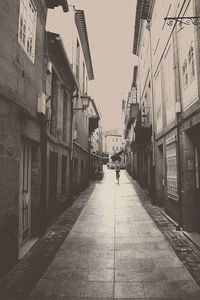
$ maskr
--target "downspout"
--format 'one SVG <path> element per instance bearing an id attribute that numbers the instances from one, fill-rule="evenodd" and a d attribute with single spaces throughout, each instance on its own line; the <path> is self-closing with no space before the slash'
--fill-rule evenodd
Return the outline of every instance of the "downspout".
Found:
<path id="1" fill-rule="evenodd" d="M 70 152 L 70 178 L 69 182 L 70 186 L 70 199 L 72 203 L 73 199 L 73 99 L 72 97 L 71 104 L 71 122 L 70 127 L 71 125 L 70 132 L 70 139 L 71 143 Z"/>
<path id="2" fill-rule="evenodd" d="M 42 210 L 41 231 L 42 235 L 45 232 L 47 224 L 47 121 L 46 116 L 40 116 L 41 139 L 41 171 L 41 181 L 42 185 L 41 192 L 41 206 Z M 45 60 L 47 63 L 48 57 L 47 34 L 45 30 L 45 54 L 46 52 L 45 58 Z M 45 69 L 45 84 L 44 82 L 45 88 L 45 96 L 46 94 L 46 68 Z M 46 63 L 45 65 L 45 67 L 46 67 Z"/>
<path id="3" fill-rule="evenodd" d="M 181 157 L 181 140 L 180 135 L 181 135 L 182 115 L 182 107 L 181 90 L 180 75 L 179 56 L 178 39 L 177 35 L 178 31 L 174 29 L 173 38 L 173 39 L 175 47 L 174 55 L 175 61 L 174 63 L 175 67 L 175 75 L 178 79 L 179 80 L 175 80 L 176 96 L 177 96 L 176 107 L 176 111 L 177 131 L 177 161 L 178 165 L 177 170 L 178 180 L 177 184 L 178 186 L 179 206 L 179 223 L 177 227 L 176 226 L 176 230 L 180 231 L 183 227 L 182 208 L 182 182 L 181 177 L 182 167 L 181 162 L 182 164 Z"/>
<path id="4" fill-rule="evenodd" d="M 150 69 L 151 87 L 151 98 L 152 116 L 152 168 L 153 178 L 151 188 L 151 202 L 155 204 L 156 204 L 155 199 L 155 171 L 156 173 L 155 166 L 155 129 L 156 131 L 155 124 L 155 117 L 154 100 L 153 102 L 154 96 L 154 88 L 153 75 L 152 50 L 152 45 L 151 26 L 151 19 L 149 18 L 147 22 L 147 29 L 149 30 L 149 34 L 150 52 Z M 152 6 L 154 5 L 154 1 L 152 1 Z"/>

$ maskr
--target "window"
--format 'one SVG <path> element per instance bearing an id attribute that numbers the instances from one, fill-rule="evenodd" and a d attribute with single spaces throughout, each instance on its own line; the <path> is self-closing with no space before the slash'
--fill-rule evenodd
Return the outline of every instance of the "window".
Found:
<path id="1" fill-rule="evenodd" d="M 174 200 L 178 200 L 177 185 L 177 160 L 176 145 L 175 136 L 168 140 L 166 147 L 166 151 L 167 169 L 167 191 L 168 197 Z"/>
<path id="2" fill-rule="evenodd" d="M 79 82 L 79 72 L 80 58 L 80 45 L 78 40 L 77 39 L 76 54 L 76 78 Z"/>
<path id="3" fill-rule="evenodd" d="M 63 155 L 62 154 L 62 159 L 61 174 L 61 194 L 62 194 L 66 193 L 67 175 L 67 156 Z"/>
<path id="4" fill-rule="evenodd" d="M 87 96 L 88 88 L 88 79 L 86 75 L 86 81 L 85 85 L 86 85 L 85 89 L 85 93 Z"/>
<path id="5" fill-rule="evenodd" d="M 185 59 L 183 66 L 183 83 L 184 87 L 187 86 L 188 82 L 188 73 L 187 66 L 187 62 Z"/>
<path id="6" fill-rule="evenodd" d="M 190 79 L 192 80 L 195 75 L 195 71 L 194 58 L 194 49 L 192 45 L 191 45 L 189 50 L 188 57 L 189 71 Z"/>
<path id="7" fill-rule="evenodd" d="M 175 80 L 174 59 L 174 54 L 173 44 L 170 44 L 168 48 L 164 57 L 164 73 L 163 71 L 165 85 L 164 94 L 164 98 L 166 113 L 166 121 L 167 125 L 171 123 L 171 122 L 175 120 L 175 103 L 176 99 L 175 94 Z M 161 97 L 162 95 L 162 88 L 161 90 Z M 161 106 L 162 104 L 162 99 L 161 101 Z"/>
<path id="8" fill-rule="evenodd" d="M 36 30 L 36 26 L 37 12 L 32 0 L 20 0 L 20 6 L 19 21 L 18 36 L 18 40 L 20 44 L 27 54 L 33 63 L 34 63 L 35 53 L 35 44 Z"/>
<path id="9" fill-rule="evenodd" d="M 82 78 L 83 82 L 83 94 L 85 94 L 85 65 L 83 61 L 83 80 Z"/>

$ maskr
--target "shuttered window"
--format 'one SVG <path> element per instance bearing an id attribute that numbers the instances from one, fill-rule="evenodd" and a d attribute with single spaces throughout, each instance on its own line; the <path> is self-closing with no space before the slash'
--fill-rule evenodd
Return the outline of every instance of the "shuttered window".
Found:
<path id="1" fill-rule="evenodd" d="M 167 172 L 167 192 L 168 198 L 170 198 L 177 201 L 178 199 L 177 180 L 177 156 L 176 141 L 175 136 L 166 141 L 166 152 Z"/>

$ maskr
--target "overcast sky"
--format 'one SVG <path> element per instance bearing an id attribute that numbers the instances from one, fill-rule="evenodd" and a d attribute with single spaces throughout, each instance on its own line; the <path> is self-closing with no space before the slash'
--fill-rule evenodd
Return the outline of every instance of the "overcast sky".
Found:
<path id="1" fill-rule="evenodd" d="M 120 128 L 121 123 L 121 102 L 124 97 L 126 97 L 132 81 L 133 71 L 133 67 L 137 62 L 136 57 L 132 54 L 135 17 L 135 12 L 136 0 L 68 0 L 69 5 L 75 5 L 76 9 L 83 9 L 85 14 L 91 53 L 94 71 L 95 80 L 90 83 L 90 95 L 95 101 L 100 110 L 102 117 L 102 124 L 105 129 Z"/>

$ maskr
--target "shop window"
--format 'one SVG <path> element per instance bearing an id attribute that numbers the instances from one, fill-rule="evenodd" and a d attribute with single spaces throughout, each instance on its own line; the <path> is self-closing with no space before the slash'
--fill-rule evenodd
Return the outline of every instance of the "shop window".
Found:
<path id="1" fill-rule="evenodd" d="M 178 200 L 177 181 L 177 158 L 176 141 L 170 142 L 171 143 L 167 142 L 166 149 L 166 153 L 167 171 L 167 191 L 168 197 L 174 200 Z"/>
<path id="2" fill-rule="evenodd" d="M 20 8 L 19 19 L 18 36 L 18 40 L 20 44 L 26 53 L 33 63 L 34 63 L 35 55 L 35 48 L 36 28 L 37 12 L 33 2 L 32 0 L 20 0 Z"/>

